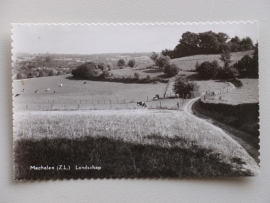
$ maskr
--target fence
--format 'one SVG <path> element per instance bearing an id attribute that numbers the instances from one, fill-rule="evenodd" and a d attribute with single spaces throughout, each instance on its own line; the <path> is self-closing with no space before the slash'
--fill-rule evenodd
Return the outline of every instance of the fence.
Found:
<path id="1" fill-rule="evenodd" d="M 207 91 L 203 94 L 201 96 L 201 101 L 210 100 L 214 100 L 219 99 L 217 100 L 222 100 L 221 94 L 225 93 L 229 93 L 231 91 L 235 89 L 235 87 L 232 83 L 228 82 L 226 83 L 230 86 L 228 87 L 226 87 L 222 89 L 217 90 Z"/>
<path id="2" fill-rule="evenodd" d="M 14 110 L 32 110 L 41 111 L 64 110 L 80 110 L 115 109 L 125 109 L 144 108 L 137 105 L 137 101 L 124 99 L 106 100 L 93 100 L 79 99 L 81 100 L 70 99 L 66 100 L 62 99 L 33 99 L 26 101 L 18 101 L 14 102 Z M 181 98 L 173 99 L 165 98 L 155 99 L 157 100 L 152 99 L 150 100 L 148 96 L 145 101 L 144 101 L 149 109 L 178 109 L 186 103 L 190 99 L 186 98 Z"/>

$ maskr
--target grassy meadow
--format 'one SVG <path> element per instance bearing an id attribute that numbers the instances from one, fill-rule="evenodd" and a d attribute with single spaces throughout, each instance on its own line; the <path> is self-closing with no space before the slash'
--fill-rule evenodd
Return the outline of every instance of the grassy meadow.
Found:
<path id="1" fill-rule="evenodd" d="M 210 61 L 217 60 L 220 66 L 223 66 L 223 64 L 220 59 L 220 55 L 218 54 L 214 55 L 197 55 L 179 58 L 173 59 L 172 58 L 171 62 L 176 64 L 180 68 L 185 71 L 194 70 L 195 70 L 195 66 L 197 62 L 200 63 L 204 62 L 205 61 Z M 234 63 L 241 59 L 244 55 L 251 55 L 253 54 L 253 50 L 249 51 L 236 52 L 232 53 L 231 57 L 232 63 Z"/>
<path id="2" fill-rule="evenodd" d="M 238 143 L 219 130 L 213 129 L 211 125 L 199 120 L 195 120 L 185 112 L 162 110 L 122 110 L 108 111 L 97 110 L 95 111 L 55 112 L 19 112 L 14 114 L 14 131 L 15 153 L 14 152 L 16 175 L 16 179 L 27 178 L 39 178 L 41 173 L 46 177 L 62 178 L 67 177 L 77 178 L 92 177 L 173 177 L 228 176 L 258 175 L 258 167 L 256 163 Z M 72 170 L 61 173 L 54 171 L 29 171 L 29 165 L 43 165 L 53 165 L 64 164 L 68 165 L 77 164 L 99 165 L 103 168 L 99 171 L 80 171 Z"/>

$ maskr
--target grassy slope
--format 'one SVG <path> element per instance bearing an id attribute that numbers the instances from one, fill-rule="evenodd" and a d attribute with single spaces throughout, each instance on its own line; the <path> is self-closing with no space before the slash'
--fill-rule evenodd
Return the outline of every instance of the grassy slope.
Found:
<path id="1" fill-rule="evenodd" d="M 197 55 L 185 57 L 174 59 L 171 60 L 171 62 L 176 64 L 180 68 L 183 70 L 194 70 L 195 68 L 196 62 L 201 63 L 205 61 L 210 61 L 217 60 L 222 67 L 223 63 L 219 60 L 220 56 L 219 54 L 215 55 Z M 232 53 L 231 59 L 233 62 L 234 63 L 239 60 L 245 55 L 252 55 L 253 51 L 245 51 L 241 52 L 238 52 Z"/>
<path id="2" fill-rule="evenodd" d="M 241 88 L 237 89 L 234 90 L 228 93 L 222 95 L 222 102 L 220 103 L 228 103 L 236 105 L 236 104 L 249 103 L 258 103 L 259 101 L 259 89 L 258 85 L 259 85 L 258 79 L 239 79 L 242 81 L 243 85 Z"/>
<path id="3" fill-rule="evenodd" d="M 35 176 L 35 172 L 29 172 L 29 165 L 48 164 L 57 164 L 63 154 L 68 154 L 64 158 L 66 164 L 68 163 L 99 164 L 106 169 L 101 173 L 103 177 L 110 177 L 111 173 L 119 177 L 145 177 L 148 173 L 155 177 L 165 176 L 170 177 L 199 176 L 227 176 L 252 175 L 257 174 L 257 164 L 238 143 L 228 137 L 225 133 L 216 130 L 202 122 L 195 120 L 186 113 L 177 111 L 139 110 L 117 110 L 119 111 L 57 112 L 30 112 L 18 113 L 14 115 L 15 122 L 14 135 L 16 141 L 15 158 L 16 167 L 20 168 L 16 173 L 17 178 L 28 177 L 29 173 Z M 122 170 L 118 171 L 118 167 L 125 167 L 124 174 Z M 141 162 L 148 162 L 146 167 Z M 101 158 L 91 158 L 91 156 L 98 156 Z M 32 153 L 38 149 L 40 153 Z M 93 177 L 91 173 L 86 177 Z M 127 169 L 132 167 L 135 171 Z M 104 161 L 111 159 L 111 162 Z M 35 138 L 30 140 L 27 138 Z M 129 159 L 131 162 L 127 163 Z"/>

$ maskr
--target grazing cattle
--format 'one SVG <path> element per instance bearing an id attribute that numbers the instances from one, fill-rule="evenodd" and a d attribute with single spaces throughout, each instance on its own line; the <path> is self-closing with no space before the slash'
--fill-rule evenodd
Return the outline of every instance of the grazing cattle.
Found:
<path id="1" fill-rule="evenodd" d="M 53 93 L 54 94 L 56 94 L 55 90 Z"/>
<path id="2" fill-rule="evenodd" d="M 138 101 L 137 104 L 137 106 L 147 107 L 146 103 L 141 101 Z"/>
<path id="3" fill-rule="evenodd" d="M 86 82 L 82 83 L 85 84 L 86 84 Z"/>
<path id="4" fill-rule="evenodd" d="M 21 91 L 24 92 L 26 90 L 24 89 Z"/>
<path id="5" fill-rule="evenodd" d="M 16 94 L 15 97 L 20 96 L 20 94 Z"/>
<path id="6" fill-rule="evenodd" d="M 36 90 L 35 93 L 38 93 L 38 90 Z"/>
<path id="7" fill-rule="evenodd" d="M 47 88 L 45 91 L 45 92 L 50 91 L 50 88 Z"/>
<path id="8" fill-rule="evenodd" d="M 64 84 L 60 84 L 59 87 L 62 87 L 63 85 Z"/>

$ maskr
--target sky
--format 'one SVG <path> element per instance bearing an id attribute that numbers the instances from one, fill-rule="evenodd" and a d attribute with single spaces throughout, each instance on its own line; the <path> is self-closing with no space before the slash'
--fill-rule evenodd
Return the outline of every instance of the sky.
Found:
<path id="1" fill-rule="evenodd" d="M 12 34 L 13 43 L 12 44 L 14 53 L 20 52 L 35 53 L 46 53 L 71 54 L 89 54 L 112 53 L 123 53 L 146 52 L 160 52 L 165 49 L 174 49 L 184 32 L 188 31 L 197 33 L 209 31 L 217 32 L 223 32 L 227 34 L 231 37 L 237 36 L 241 39 L 248 36 L 252 39 L 254 44 L 258 41 L 257 30 L 257 22 L 252 23 L 212 24 L 189 24 L 185 25 L 181 24 L 151 25 L 13 25 Z"/>

